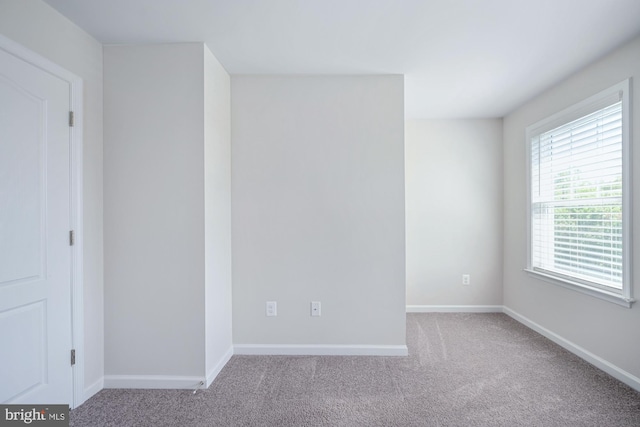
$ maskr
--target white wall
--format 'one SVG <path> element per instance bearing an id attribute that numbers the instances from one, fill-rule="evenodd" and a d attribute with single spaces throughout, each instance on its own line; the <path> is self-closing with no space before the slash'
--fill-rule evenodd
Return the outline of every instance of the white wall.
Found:
<path id="1" fill-rule="evenodd" d="M 103 90 L 102 73 L 102 45 L 46 4 L 38 0 L 0 0 L 0 33 L 68 70 L 83 79 L 84 88 L 83 159 L 84 260 L 83 269 L 84 293 L 84 352 L 78 356 L 84 357 L 85 369 L 84 373 L 86 398 L 100 389 L 104 369 L 103 342 L 103 177 L 102 94 Z"/>
<path id="2" fill-rule="evenodd" d="M 403 76 L 329 76 L 319 77 L 232 76 L 232 183 L 233 331 L 235 344 L 304 345 L 405 345 L 405 250 L 404 227 Z M 278 317 L 265 317 L 265 301 L 278 302 Z M 322 317 L 310 317 L 310 301 L 322 302 Z"/>
<path id="3" fill-rule="evenodd" d="M 204 129 L 204 68 L 202 43 L 104 47 L 105 205 L 105 376 L 134 375 L 195 376 L 202 375 L 204 364 Z"/>
<path id="4" fill-rule="evenodd" d="M 230 105 L 230 77 L 206 46 L 204 46 L 204 111 L 205 129 L 204 133 L 205 231 L 205 304 L 206 364 L 207 387 L 232 354 L 232 312 L 231 239 L 231 186 Z"/>
<path id="5" fill-rule="evenodd" d="M 231 356 L 230 130 L 230 81 L 227 73 L 202 43 L 131 46 L 104 46 L 105 128 L 105 387 L 189 388 L 206 377 L 211 381 Z"/>
<path id="6" fill-rule="evenodd" d="M 615 367 L 636 378 L 636 387 L 640 387 L 640 344 L 638 328 L 640 324 L 640 306 L 637 302 L 629 309 L 529 277 L 523 270 L 526 265 L 526 218 L 525 127 L 534 123 L 619 82 L 629 77 L 633 78 L 632 102 L 635 106 L 632 119 L 633 168 L 636 178 L 640 170 L 640 151 L 638 147 L 640 127 L 640 110 L 637 106 L 640 94 L 640 37 L 569 78 L 565 81 L 534 99 L 507 116 L 504 120 L 504 301 L 506 307 Z M 636 231 L 640 226 L 640 184 L 633 187 L 633 221 Z M 636 233 L 633 240 L 634 247 L 633 266 L 637 278 L 640 267 L 640 234 Z M 640 281 L 634 280 L 633 295 L 640 297 Z"/>
<path id="7" fill-rule="evenodd" d="M 406 200 L 406 242 L 407 304 L 410 310 L 437 309 L 452 306 L 500 306 L 502 302 L 502 119 L 478 119 L 474 120 L 411 120 L 406 123 L 405 152 Z M 462 285 L 462 274 L 471 274 L 470 286 Z"/>

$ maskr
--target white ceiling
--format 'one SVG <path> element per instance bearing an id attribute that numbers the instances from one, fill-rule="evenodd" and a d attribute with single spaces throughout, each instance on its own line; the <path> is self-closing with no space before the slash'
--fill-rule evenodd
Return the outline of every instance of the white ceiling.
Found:
<path id="1" fill-rule="evenodd" d="M 499 117 L 640 33 L 640 0 L 44 0 L 104 44 L 204 41 L 230 74 L 349 74 L 392 73 L 405 74 L 406 118 L 444 118 Z"/>

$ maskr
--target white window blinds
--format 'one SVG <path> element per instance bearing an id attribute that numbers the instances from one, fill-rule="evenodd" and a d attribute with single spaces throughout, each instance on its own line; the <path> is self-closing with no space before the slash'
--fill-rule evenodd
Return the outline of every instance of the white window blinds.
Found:
<path id="1" fill-rule="evenodd" d="M 622 136 L 622 104 L 617 96 L 613 103 L 610 98 L 604 107 L 570 122 L 535 135 L 531 139 L 531 263 L 535 270 L 567 277 L 605 288 L 622 289 L 623 271 L 623 227 L 622 211 L 623 207 Z"/>

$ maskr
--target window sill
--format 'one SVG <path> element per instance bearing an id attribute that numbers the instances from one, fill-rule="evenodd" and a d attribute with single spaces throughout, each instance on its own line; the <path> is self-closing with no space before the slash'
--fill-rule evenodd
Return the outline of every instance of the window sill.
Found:
<path id="1" fill-rule="evenodd" d="M 523 269 L 532 277 L 547 282 L 591 296 L 628 308 L 631 308 L 632 305 L 636 300 L 632 298 L 628 298 L 622 295 L 595 288 L 592 288 L 577 282 L 560 278 L 555 276 L 531 269 Z"/>

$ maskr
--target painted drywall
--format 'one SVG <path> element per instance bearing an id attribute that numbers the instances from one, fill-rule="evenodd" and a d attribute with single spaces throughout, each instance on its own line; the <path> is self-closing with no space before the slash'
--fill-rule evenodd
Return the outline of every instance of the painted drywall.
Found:
<path id="1" fill-rule="evenodd" d="M 205 364 L 204 281 L 204 82 L 203 44 L 194 43 L 136 46 L 104 46 L 104 95 L 105 299 L 105 376 L 202 376 Z"/>
<path id="2" fill-rule="evenodd" d="M 205 285 L 206 374 L 208 382 L 212 380 L 232 353 L 232 304 L 231 247 L 231 183 L 230 96 L 230 77 L 207 47 L 203 45 L 204 55 L 204 193 Z"/>
<path id="3" fill-rule="evenodd" d="M 525 128 L 530 125 L 625 79 L 633 77 L 632 104 L 636 104 L 640 97 L 640 37 L 632 41 L 519 108 L 504 118 L 504 302 L 506 307 L 633 376 L 640 379 L 640 342 L 637 338 L 640 321 L 640 306 L 637 302 L 630 309 L 545 282 L 529 276 L 523 270 L 526 265 L 526 207 Z M 640 109 L 635 108 L 632 113 L 633 170 L 636 176 L 640 170 L 640 151 L 638 147 L 640 127 Z M 640 225 L 640 186 L 634 185 L 633 190 L 633 223 L 636 230 Z M 637 272 L 640 266 L 640 234 L 636 233 L 633 239 L 634 251 L 632 268 Z M 633 295 L 640 298 L 640 283 L 634 279 Z"/>
<path id="4" fill-rule="evenodd" d="M 134 46 L 104 46 L 105 96 L 105 300 L 106 304 L 105 325 L 105 382 L 107 387 L 194 387 L 202 379 L 212 380 L 232 354 L 231 316 L 230 77 L 203 43 Z"/>
<path id="5" fill-rule="evenodd" d="M 63 67 L 83 79 L 84 96 L 83 151 L 83 196 L 84 230 L 83 274 L 84 288 L 84 350 L 78 356 L 84 358 L 85 399 L 100 390 L 104 371 L 103 296 L 103 121 L 103 92 L 102 45 L 97 41 L 49 6 L 39 0 L 0 0 L 0 33 L 18 43 Z"/>
<path id="6" fill-rule="evenodd" d="M 406 211 L 406 246 L 407 306 L 502 306 L 502 119 L 447 120 L 407 120 L 405 141 Z M 470 274 L 470 285 L 462 285 L 462 274 Z"/>
<path id="7" fill-rule="evenodd" d="M 305 345 L 405 345 L 404 139 L 403 96 L 403 77 L 398 76 L 232 76 L 232 226 L 233 326 L 234 344 Z M 265 301 L 277 301 L 278 316 L 265 317 Z M 310 301 L 321 301 L 321 317 L 310 317 Z"/>

